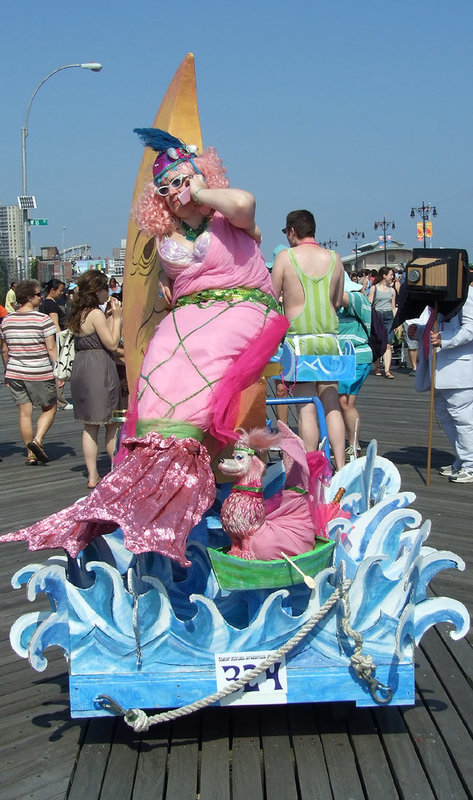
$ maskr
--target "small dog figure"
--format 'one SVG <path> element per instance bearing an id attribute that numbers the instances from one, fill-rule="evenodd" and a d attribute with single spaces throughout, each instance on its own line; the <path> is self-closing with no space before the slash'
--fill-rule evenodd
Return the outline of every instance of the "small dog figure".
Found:
<path id="1" fill-rule="evenodd" d="M 277 443 L 280 438 L 279 434 L 274 435 L 263 429 L 253 429 L 248 433 L 242 430 L 234 448 L 233 457 L 229 459 L 220 459 L 219 468 L 222 472 L 237 479 L 228 497 L 223 503 L 221 513 L 222 527 L 230 537 L 232 544 L 229 554 L 248 559 L 253 559 L 249 542 L 251 538 L 266 520 L 266 512 L 262 486 L 262 477 L 266 466 L 256 454 L 256 450 L 264 450 Z"/>
<path id="2" fill-rule="evenodd" d="M 279 434 L 272 434 L 265 429 L 254 429 L 247 432 L 241 431 L 231 459 L 221 459 L 219 465 L 221 471 L 238 479 L 223 504 L 221 513 L 222 527 L 229 536 L 232 544 L 229 554 L 247 559 L 272 560 L 281 558 L 281 550 L 290 556 L 310 551 L 314 546 L 315 536 L 309 503 L 308 485 L 309 471 L 305 449 L 301 440 L 286 426 L 279 421 Z M 266 464 L 256 454 L 275 446 L 281 447 L 286 471 L 286 489 L 265 501 L 263 497 L 262 479 Z"/>

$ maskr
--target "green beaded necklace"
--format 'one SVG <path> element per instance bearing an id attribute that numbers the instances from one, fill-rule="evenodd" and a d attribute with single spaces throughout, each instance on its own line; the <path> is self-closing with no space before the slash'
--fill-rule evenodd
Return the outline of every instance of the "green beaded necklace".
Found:
<path id="1" fill-rule="evenodd" d="M 192 227 L 182 220 L 180 222 L 180 227 L 186 239 L 190 241 L 195 241 L 199 235 L 201 235 L 206 229 L 208 225 L 209 221 L 209 217 L 205 217 L 201 222 L 197 228 Z"/>

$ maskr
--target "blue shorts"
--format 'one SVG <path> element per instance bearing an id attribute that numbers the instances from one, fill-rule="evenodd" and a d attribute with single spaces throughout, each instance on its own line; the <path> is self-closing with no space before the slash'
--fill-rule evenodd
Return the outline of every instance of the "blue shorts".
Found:
<path id="1" fill-rule="evenodd" d="M 340 381 L 338 385 L 338 394 L 354 395 L 358 395 L 361 388 L 370 373 L 371 365 L 370 363 L 366 363 L 362 364 L 356 364 L 356 373 L 355 380 L 351 383 Z"/>

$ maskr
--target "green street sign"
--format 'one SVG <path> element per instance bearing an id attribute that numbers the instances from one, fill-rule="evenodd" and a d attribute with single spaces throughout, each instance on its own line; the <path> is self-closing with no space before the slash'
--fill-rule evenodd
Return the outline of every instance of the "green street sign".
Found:
<path id="1" fill-rule="evenodd" d="M 33 226 L 43 226 L 48 224 L 48 220 L 46 219 L 29 219 L 29 224 Z"/>

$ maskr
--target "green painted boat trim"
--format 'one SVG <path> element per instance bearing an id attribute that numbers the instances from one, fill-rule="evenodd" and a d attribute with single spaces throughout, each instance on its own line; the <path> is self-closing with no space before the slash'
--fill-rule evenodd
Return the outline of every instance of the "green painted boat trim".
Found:
<path id="1" fill-rule="evenodd" d="M 228 555 L 224 548 L 207 548 L 213 569 L 221 589 L 226 590 L 246 590 L 268 588 L 282 588 L 302 583 L 304 578 L 285 559 L 268 561 L 242 559 L 238 557 Z M 335 542 L 323 539 L 316 539 L 315 549 L 291 558 L 304 573 L 312 577 L 330 565 L 332 554 L 335 546 Z"/>

